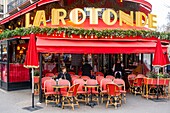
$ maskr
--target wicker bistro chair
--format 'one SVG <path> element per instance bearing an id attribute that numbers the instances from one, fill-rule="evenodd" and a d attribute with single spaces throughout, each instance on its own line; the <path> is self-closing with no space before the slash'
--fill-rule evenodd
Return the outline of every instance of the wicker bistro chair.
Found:
<path id="1" fill-rule="evenodd" d="M 142 74 L 139 74 L 135 77 L 138 78 L 144 78 L 146 76 Z"/>
<path id="2" fill-rule="evenodd" d="M 101 81 L 104 77 L 105 76 L 96 76 L 96 79 L 99 85 L 100 85 Z"/>
<path id="3" fill-rule="evenodd" d="M 113 82 L 112 81 L 112 80 L 107 78 L 103 78 L 101 81 L 100 86 L 100 94 L 101 98 L 101 102 L 102 104 L 104 100 L 104 96 L 108 94 L 107 92 L 107 88 L 106 85 Z"/>
<path id="4" fill-rule="evenodd" d="M 128 74 L 128 77 L 129 87 L 130 85 L 129 89 L 132 94 L 133 92 L 134 87 L 133 86 L 133 82 L 136 77 L 136 75 L 134 74 L 130 74 L 129 76 Z"/>
<path id="5" fill-rule="evenodd" d="M 56 76 L 52 73 L 47 73 L 46 72 L 45 77 L 51 77 Z"/>
<path id="6" fill-rule="evenodd" d="M 80 71 L 79 73 L 78 71 L 78 76 L 82 76 L 82 71 Z"/>
<path id="7" fill-rule="evenodd" d="M 115 77 L 111 75 L 107 75 L 106 78 L 108 78 L 112 80 L 112 82 L 115 78 Z"/>
<path id="8" fill-rule="evenodd" d="M 125 83 L 123 79 L 114 79 L 113 83 L 114 81 L 114 84 L 117 84 L 119 86 L 121 95 L 121 99 L 125 101 L 123 102 L 126 103 L 126 92 Z"/>
<path id="9" fill-rule="evenodd" d="M 81 80 L 82 79 L 86 81 L 91 78 L 88 76 L 81 76 Z"/>
<path id="10" fill-rule="evenodd" d="M 62 85 L 69 86 L 65 88 L 61 88 L 60 91 L 61 95 L 66 94 L 68 90 L 68 89 L 70 86 L 70 82 L 69 81 L 64 79 L 60 79 L 58 82 L 58 85 Z"/>
<path id="11" fill-rule="evenodd" d="M 68 74 L 73 75 L 75 75 L 75 72 L 68 72 Z"/>
<path id="12" fill-rule="evenodd" d="M 79 85 L 80 84 L 74 84 L 74 85 L 70 87 L 67 93 L 62 95 L 62 108 L 64 109 L 65 106 L 71 106 L 74 111 L 74 107 L 76 104 L 79 108 L 80 107 L 78 101 L 77 97 L 75 96 L 77 96 L 77 92 Z M 67 103 L 67 104 L 64 103 L 68 102 Z"/>
<path id="13" fill-rule="evenodd" d="M 104 74 L 101 72 L 96 72 L 95 75 L 98 76 L 103 76 L 104 78 Z"/>
<path id="14" fill-rule="evenodd" d="M 44 92 L 44 84 L 46 80 L 49 80 L 53 78 L 50 77 L 43 77 L 42 80 L 42 89 Z"/>
<path id="15" fill-rule="evenodd" d="M 135 95 L 138 94 L 142 94 L 143 80 L 143 78 L 140 78 L 136 77 L 133 83 L 133 91 L 132 91 Z"/>
<path id="16" fill-rule="evenodd" d="M 108 99 L 106 104 L 106 108 L 108 108 L 109 105 L 114 105 L 116 110 L 119 104 L 120 106 L 121 104 L 121 93 L 119 89 L 119 86 L 115 84 L 111 83 L 109 84 L 107 84 L 108 95 Z"/>
<path id="17" fill-rule="evenodd" d="M 57 96 L 58 92 L 54 91 L 54 87 L 52 86 L 56 85 L 56 84 L 55 80 L 51 79 L 50 80 L 46 80 L 44 84 L 44 89 L 45 101 L 46 107 L 49 101 L 50 102 L 55 102 L 55 97 Z M 50 98 L 50 99 L 49 100 L 49 98 Z"/>
<path id="18" fill-rule="evenodd" d="M 91 88 L 85 88 L 86 92 L 87 92 L 87 96 L 88 96 L 87 102 L 88 101 L 88 104 L 90 99 L 90 95 L 92 96 L 92 95 L 95 95 L 95 98 L 93 98 L 93 101 L 96 101 L 99 106 L 99 87 L 96 88 L 92 88 L 92 89 Z M 98 85 L 98 83 L 97 80 L 94 79 L 89 79 L 86 81 L 86 85 Z M 91 94 L 93 94 L 91 95 Z"/>
<path id="19" fill-rule="evenodd" d="M 74 84 L 74 80 L 78 79 L 80 77 L 77 75 L 71 75 L 72 84 Z"/>
<path id="20" fill-rule="evenodd" d="M 85 90 L 84 85 L 87 83 L 82 79 L 75 79 L 73 83 L 74 84 L 79 84 L 78 90 L 77 93 L 78 97 L 82 97 L 77 99 L 80 101 L 78 102 L 83 102 L 87 103 L 87 97 L 86 99 L 87 93 Z"/>

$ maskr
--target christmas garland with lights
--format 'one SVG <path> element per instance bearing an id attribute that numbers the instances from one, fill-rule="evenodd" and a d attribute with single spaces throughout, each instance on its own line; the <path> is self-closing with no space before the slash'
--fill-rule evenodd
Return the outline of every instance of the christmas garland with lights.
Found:
<path id="1" fill-rule="evenodd" d="M 99 39 L 103 37 L 123 38 L 132 37 L 136 37 L 138 36 L 144 38 L 152 38 L 152 37 L 156 38 L 160 37 L 160 39 L 165 40 L 170 40 L 170 33 L 159 32 L 155 31 L 147 30 L 125 30 L 117 29 L 109 30 L 111 29 L 99 30 L 90 29 L 92 30 L 82 29 L 68 27 L 68 28 L 61 27 L 55 28 L 43 27 L 45 28 L 36 27 L 32 27 L 26 28 L 22 27 L 14 30 L 7 30 L 3 31 L 0 35 L 0 40 L 7 39 L 17 36 L 24 36 L 28 35 L 32 33 L 37 34 L 46 34 L 48 36 L 56 36 L 62 33 L 67 37 L 72 37 L 72 35 L 79 35 L 81 37 L 94 36 L 94 37 Z"/>

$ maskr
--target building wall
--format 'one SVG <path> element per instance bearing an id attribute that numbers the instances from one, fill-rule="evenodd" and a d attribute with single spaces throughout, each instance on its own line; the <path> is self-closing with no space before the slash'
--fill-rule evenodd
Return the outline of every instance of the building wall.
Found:
<path id="1" fill-rule="evenodd" d="M 23 2 L 28 1 L 30 0 L 0 0 L 0 20 L 1 20 L 6 17 L 10 15 L 8 14 L 10 10 L 12 10 L 22 4 Z"/>
<path id="2" fill-rule="evenodd" d="M 8 16 L 7 7 L 8 3 L 9 3 L 14 0 L 0 0 L 0 20 L 1 20 L 6 17 Z"/>
<path id="3" fill-rule="evenodd" d="M 6 0 L 0 0 L 0 19 L 1 21 L 4 17 L 4 9 L 5 3 L 4 5 L 5 1 Z"/>

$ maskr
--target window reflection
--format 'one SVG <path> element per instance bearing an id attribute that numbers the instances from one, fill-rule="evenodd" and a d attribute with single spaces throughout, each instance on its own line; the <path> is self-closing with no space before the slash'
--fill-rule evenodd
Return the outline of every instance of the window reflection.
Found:
<path id="1" fill-rule="evenodd" d="M 1 47 L 1 59 L 0 57 L 1 61 L 2 61 L 6 62 L 7 60 L 7 41 L 3 41 Z"/>
<path id="2" fill-rule="evenodd" d="M 7 65 L 5 64 L 0 64 L 1 74 L 0 78 L 1 78 L 2 81 L 7 82 Z"/>

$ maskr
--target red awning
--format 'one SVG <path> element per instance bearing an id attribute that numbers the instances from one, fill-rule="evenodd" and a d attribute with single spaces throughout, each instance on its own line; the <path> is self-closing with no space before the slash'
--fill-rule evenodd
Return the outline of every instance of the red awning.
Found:
<path id="1" fill-rule="evenodd" d="M 156 42 L 146 41 L 138 41 L 134 42 L 128 41 L 116 41 L 100 40 L 85 40 L 77 39 L 79 40 L 67 39 L 52 39 L 38 38 L 37 41 L 37 48 L 38 52 L 47 53 L 45 52 L 54 53 L 154 53 L 156 45 Z M 167 47 L 163 46 L 163 51 L 165 52 L 167 51 Z"/>

